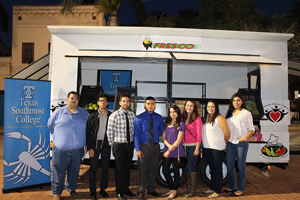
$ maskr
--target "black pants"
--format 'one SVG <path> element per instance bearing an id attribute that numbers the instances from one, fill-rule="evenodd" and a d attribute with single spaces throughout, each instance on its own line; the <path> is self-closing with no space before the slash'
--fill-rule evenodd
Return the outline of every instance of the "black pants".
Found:
<path id="1" fill-rule="evenodd" d="M 99 153 L 101 156 L 101 160 L 102 170 L 101 175 L 100 188 L 103 189 L 107 189 L 108 185 L 108 174 L 111 150 L 111 148 L 110 147 L 102 148 L 101 150 L 101 144 L 102 143 L 98 142 L 97 147 L 97 149 L 93 149 L 94 151 L 94 157 L 89 159 L 90 164 L 89 177 L 89 186 L 90 192 L 96 192 L 96 186 L 97 176 L 96 176 L 98 167 Z"/>
<path id="2" fill-rule="evenodd" d="M 167 158 L 163 157 L 163 173 L 166 179 L 168 186 L 169 190 L 177 190 L 179 186 L 180 178 L 178 163 L 178 158 Z M 170 172 L 171 163 L 174 173 L 174 182 L 171 176 L 171 170 Z"/>
<path id="3" fill-rule="evenodd" d="M 133 155 L 134 145 L 132 144 L 126 144 L 114 143 L 113 146 L 113 154 L 115 158 L 115 177 L 116 193 L 118 194 L 122 194 L 127 191 L 129 190 L 130 178 L 130 171 L 131 163 Z"/>
<path id="4" fill-rule="evenodd" d="M 222 164 L 224 156 L 224 151 L 217 150 L 204 148 L 204 155 L 209 165 L 211 172 L 211 190 L 219 194 L 221 194 L 222 187 L 223 181 Z"/>
<path id="5" fill-rule="evenodd" d="M 139 157 L 139 188 L 138 193 L 141 194 L 145 194 L 146 184 L 148 182 L 147 192 L 153 192 L 155 188 L 156 184 L 156 178 L 158 171 L 158 165 L 160 152 L 160 148 L 159 144 L 154 144 L 153 146 L 149 146 L 146 144 L 141 144 L 140 146 L 141 150 L 144 156 L 141 160 Z"/>

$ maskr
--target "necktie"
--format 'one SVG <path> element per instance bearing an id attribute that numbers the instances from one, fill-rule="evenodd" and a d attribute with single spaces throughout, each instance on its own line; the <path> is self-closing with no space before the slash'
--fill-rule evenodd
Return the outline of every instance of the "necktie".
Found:
<path id="1" fill-rule="evenodd" d="M 153 121 L 152 114 L 150 114 L 149 129 L 149 138 L 148 145 L 153 145 Z"/>
<path id="2" fill-rule="evenodd" d="M 127 138 L 127 142 L 130 143 L 130 137 L 129 124 L 128 113 L 125 113 L 126 117 L 126 124 Z"/>

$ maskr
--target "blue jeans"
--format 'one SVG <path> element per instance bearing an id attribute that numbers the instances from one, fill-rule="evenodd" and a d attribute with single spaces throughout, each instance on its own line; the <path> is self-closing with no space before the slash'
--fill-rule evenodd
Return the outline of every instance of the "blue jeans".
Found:
<path id="1" fill-rule="evenodd" d="M 67 191 L 71 191 L 76 189 L 79 174 L 80 166 L 84 152 L 83 148 L 75 150 L 67 151 L 62 151 L 58 150 L 53 144 L 52 155 L 52 173 L 51 177 L 52 177 L 51 183 L 52 187 L 52 191 L 54 195 L 60 195 L 64 189 L 65 175 L 66 170 L 67 172 L 67 176 L 66 187 Z"/>
<path id="2" fill-rule="evenodd" d="M 196 146 L 185 146 L 186 150 L 187 163 L 187 167 L 186 167 L 188 172 L 190 173 L 192 172 L 196 172 L 196 167 L 199 156 L 198 154 L 198 156 L 194 156 L 193 154 L 195 150 Z"/>
<path id="3" fill-rule="evenodd" d="M 229 177 L 230 189 L 233 190 L 237 188 L 238 190 L 243 192 L 245 191 L 246 179 L 246 161 L 249 144 L 248 142 L 240 142 L 237 144 L 233 144 L 229 142 L 227 144 L 226 154 L 228 173 Z M 236 176 L 235 169 L 235 163 L 237 159 L 237 163 L 239 174 L 239 180 L 238 189 L 237 186 Z"/>

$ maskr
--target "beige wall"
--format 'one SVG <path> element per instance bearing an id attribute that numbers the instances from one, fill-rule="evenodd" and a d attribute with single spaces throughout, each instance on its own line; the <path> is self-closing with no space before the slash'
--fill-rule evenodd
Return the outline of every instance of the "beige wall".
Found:
<path id="1" fill-rule="evenodd" d="M 0 91 L 3 91 L 4 89 L 4 82 L 5 78 L 11 77 L 10 76 L 10 69 L 11 61 L 11 57 L 0 57 Z"/>
<path id="2" fill-rule="evenodd" d="M 34 60 L 37 60 L 48 53 L 48 45 L 51 39 L 51 35 L 47 28 L 48 25 L 61 25 L 94 26 L 105 26 L 106 24 L 103 13 L 98 13 L 94 5 L 83 5 L 77 6 L 73 9 L 73 13 L 64 15 L 60 14 L 59 12 L 62 6 L 52 6 L 47 5 L 43 6 L 13 6 L 13 14 L 12 47 L 12 52 L 11 75 L 12 75 L 28 65 L 28 63 L 22 64 L 22 43 L 34 43 Z"/>

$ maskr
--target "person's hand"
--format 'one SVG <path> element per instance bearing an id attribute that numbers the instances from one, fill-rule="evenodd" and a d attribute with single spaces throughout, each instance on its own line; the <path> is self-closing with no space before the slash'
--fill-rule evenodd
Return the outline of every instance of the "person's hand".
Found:
<path id="1" fill-rule="evenodd" d="M 90 158 L 93 158 L 94 156 L 94 151 L 95 150 L 91 149 L 90 148 L 89 153 Z"/>
<path id="2" fill-rule="evenodd" d="M 199 149 L 195 149 L 195 150 L 193 154 L 194 156 L 198 156 L 199 154 Z"/>
<path id="3" fill-rule="evenodd" d="M 169 147 L 169 151 L 171 151 L 175 150 L 175 149 L 174 145 L 170 145 Z"/>
<path id="4" fill-rule="evenodd" d="M 239 139 L 239 142 L 246 142 L 247 141 L 245 137 L 241 137 L 237 139 Z"/>
<path id="5" fill-rule="evenodd" d="M 166 158 L 168 158 L 168 157 L 170 153 L 170 151 L 166 151 L 163 156 Z"/>
<path id="6" fill-rule="evenodd" d="M 137 157 L 141 159 L 142 158 L 144 157 L 143 152 L 141 151 L 137 151 Z"/>

